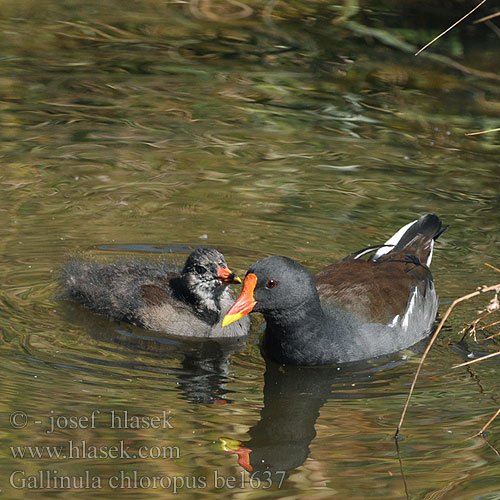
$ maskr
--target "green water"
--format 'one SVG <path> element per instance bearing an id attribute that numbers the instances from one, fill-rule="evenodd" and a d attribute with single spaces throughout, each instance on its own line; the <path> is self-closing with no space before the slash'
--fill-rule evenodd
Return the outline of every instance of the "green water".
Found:
<path id="1" fill-rule="evenodd" d="M 337 21 L 345 6 L 328 2 L 145 1 L 141 2 L 19 1 L 0 2 L 0 316 L 1 419 L 0 498 L 193 498 L 275 498 L 500 499 L 499 424 L 493 425 L 485 438 L 470 439 L 500 406 L 498 360 L 451 370 L 468 356 L 456 343 L 461 329 L 491 297 L 463 305 L 451 319 L 426 363 L 408 414 L 398 452 L 392 437 L 419 358 L 411 352 L 397 354 L 390 359 L 349 368 L 285 369 L 265 365 L 257 347 L 262 325 L 256 317 L 250 339 L 234 344 L 183 342 L 102 318 L 79 307 L 55 300 L 57 271 L 69 254 L 82 253 L 110 259 L 131 255 L 182 261 L 187 247 L 201 243 L 222 248 L 232 269 L 242 274 L 257 259 L 270 254 L 285 254 L 316 270 L 359 248 L 380 242 L 422 213 L 436 211 L 451 228 L 438 243 L 432 267 L 441 302 L 447 302 L 499 278 L 484 262 L 500 266 L 499 133 L 471 136 L 464 134 L 498 127 L 500 86 L 493 73 L 500 54 L 496 34 L 483 23 L 453 32 L 433 49 L 487 75 L 467 74 L 430 58 L 412 56 L 358 31 L 361 25 L 422 45 L 466 12 L 423 13 L 429 25 L 422 27 L 396 5 L 368 2 L 354 18 L 356 32 Z M 70 441 L 97 447 L 129 447 L 130 458 L 83 456 L 68 458 L 13 458 L 12 446 L 62 446 L 66 455 Z M 236 454 L 224 450 L 221 438 L 242 442 L 255 459 L 282 473 L 269 490 L 265 475 L 252 480 Z M 82 489 L 28 488 L 29 477 L 40 473 L 85 478 Z M 141 415 L 161 428 L 112 428 L 114 416 Z M 471 346 L 475 352 L 493 352 L 495 345 Z M 164 477 L 163 485 L 153 485 L 153 477 Z M 52 418 L 60 425 L 51 432 Z"/>

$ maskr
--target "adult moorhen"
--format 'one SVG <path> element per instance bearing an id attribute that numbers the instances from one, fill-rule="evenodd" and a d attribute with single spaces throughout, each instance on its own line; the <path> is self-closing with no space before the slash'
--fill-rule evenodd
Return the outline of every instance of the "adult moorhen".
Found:
<path id="1" fill-rule="evenodd" d="M 390 353 L 409 347 L 428 335 L 435 319 L 438 304 L 430 268 L 434 242 L 448 227 L 443 228 L 439 216 L 427 214 L 403 227 L 383 245 L 364 249 L 347 256 L 342 261 L 328 266 L 313 276 L 301 265 L 286 257 L 274 256 L 262 259 L 250 267 L 245 279 L 242 293 L 223 320 L 222 325 L 228 325 L 252 311 L 262 313 L 267 323 L 262 343 L 264 353 L 281 364 L 318 365 L 356 361 Z M 368 261 L 359 258 L 376 249 L 375 253 Z"/>
<path id="2" fill-rule="evenodd" d="M 226 286 L 231 283 L 241 283 L 240 279 L 228 269 L 224 256 L 214 248 L 198 247 L 190 254 L 181 270 L 164 262 L 146 262 L 138 260 L 122 261 L 111 264 L 105 264 L 73 258 L 68 261 L 61 272 L 60 280 L 63 290 L 59 298 L 77 301 L 92 310 L 120 321 L 125 321 L 141 327 L 175 335 L 203 337 L 235 337 L 247 334 L 250 323 L 248 318 L 241 319 L 230 329 L 222 328 L 221 319 L 228 310 L 234 301 Z"/>

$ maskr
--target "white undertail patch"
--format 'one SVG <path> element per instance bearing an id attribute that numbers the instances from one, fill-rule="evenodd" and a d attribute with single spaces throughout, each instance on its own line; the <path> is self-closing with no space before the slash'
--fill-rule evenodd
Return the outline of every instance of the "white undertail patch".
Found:
<path id="1" fill-rule="evenodd" d="M 358 259 L 366 254 L 371 253 L 373 250 L 373 248 L 367 248 L 367 249 L 361 252 L 354 257 L 354 260 Z"/>
<path id="2" fill-rule="evenodd" d="M 372 259 L 375 260 L 390 252 L 397 244 L 401 239 L 408 229 L 416 223 L 418 222 L 418 219 L 407 224 L 401 228 L 392 236 L 386 241 L 382 247 L 377 250 Z"/>

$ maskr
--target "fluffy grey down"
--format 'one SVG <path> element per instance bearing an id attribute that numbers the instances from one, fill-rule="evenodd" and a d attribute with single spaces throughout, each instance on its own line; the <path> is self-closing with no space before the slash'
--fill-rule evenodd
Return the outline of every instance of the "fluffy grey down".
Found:
<path id="1" fill-rule="evenodd" d="M 145 328 L 174 335 L 198 337 L 233 337 L 245 335 L 249 328 L 249 318 L 243 318 L 236 323 L 233 328 L 221 328 L 221 320 L 234 301 L 228 287 L 218 281 L 196 276 L 174 265 L 161 261 L 124 260 L 109 264 L 103 264 L 90 260 L 70 258 L 62 269 L 59 279 L 61 290 L 58 298 L 79 302 L 88 309 L 120 321 L 124 321 Z"/>

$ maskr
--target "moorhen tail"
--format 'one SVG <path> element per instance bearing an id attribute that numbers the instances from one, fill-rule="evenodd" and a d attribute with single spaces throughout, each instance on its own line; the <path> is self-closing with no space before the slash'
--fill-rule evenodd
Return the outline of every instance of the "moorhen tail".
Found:
<path id="1" fill-rule="evenodd" d="M 120 261 L 112 264 L 101 264 L 90 260 L 70 259 L 64 267 L 59 280 L 63 290 L 59 298 L 76 301 L 94 311 L 120 321 L 125 321 L 144 328 L 176 335 L 202 337 L 234 337 L 246 335 L 250 324 L 249 319 L 240 320 L 229 330 L 221 327 L 221 320 L 234 301 L 227 287 L 229 283 L 241 283 L 240 279 L 228 269 L 224 256 L 214 248 L 198 247 L 190 254 L 181 270 L 164 262 L 147 262 L 139 260 Z"/>
<path id="2" fill-rule="evenodd" d="M 262 342 L 264 354 L 280 363 L 299 365 L 321 365 L 362 360 L 398 351 L 416 344 L 430 333 L 437 311 L 438 302 L 429 265 L 431 260 L 434 242 L 446 229 L 435 214 L 427 214 L 403 227 L 382 246 L 370 247 L 349 255 L 339 262 L 328 266 L 313 276 L 301 265 L 286 257 L 272 256 L 261 260 L 251 266 L 246 275 L 242 293 L 221 323 L 226 326 L 252 312 L 262 312 L 266 321 L 266 328 Z M 359 258 L 376 250 L 375 254 L 367 260 Z"/>

